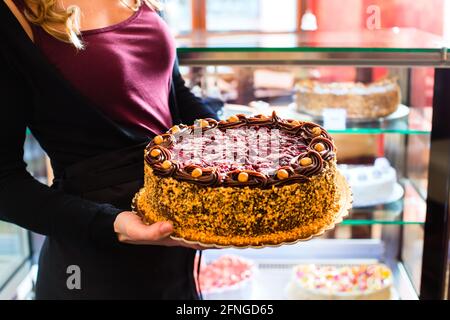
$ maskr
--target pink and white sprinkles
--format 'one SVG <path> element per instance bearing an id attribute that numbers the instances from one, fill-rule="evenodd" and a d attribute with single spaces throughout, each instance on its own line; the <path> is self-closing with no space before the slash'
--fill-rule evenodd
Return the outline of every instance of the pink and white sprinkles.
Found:
<path id="1" fill-rule="evenodd" d="M 296 276 L 300 285 L 307 289 L 320 291 L 326 293 L 365 293 L 379 290 L 391 285 L 392 281 L 392 275 L 390 269 L 386 266 L 382 264 L 370 264 L 338 266 L 326 265 L 319 265 L 312 264 L 308 265 L 301 265 L 296 268 Z"/>
<path id="2" fill-rule="evenodd" d="M 249 261 L 243 259 L 237 256 L 231 255 L 224 255 L 209 264 L 202 264 L 199 280 L 202 292 L 206 293 L 213 292 L 235 287 L 236 286 L 251 278 L 253 274 L 253 264 Z"/>

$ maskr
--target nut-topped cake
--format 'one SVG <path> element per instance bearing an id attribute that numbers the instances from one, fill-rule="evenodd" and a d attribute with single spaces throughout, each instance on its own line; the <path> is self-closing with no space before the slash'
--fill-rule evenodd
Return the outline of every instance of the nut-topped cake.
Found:
<path id="1" fill-rule="evenodd" d="M 326 130 L 314 123 L 281 119 L 274 113 L 270 116 L 259 115 L 252 117 L 237 114 L 224 121 L 218 122 L 212 119 L 199 120 L 192 126 L 181 125 L 172 127 L 166 134 L 156 136 L 145 150 L 145 186 L 134 198 L 134 209 L 149 223 L 168 220 L 173 222 L 175 237 L 207 244 L 227 246 L 250 246 L 273 245 L 307 238 L 317 234 L 332 226 L 342 209 L 341 194 L 337 184 L 336 155 L 333 140 Z"/>
<path id="2" fill-rule="evenodd" d="M 296 88 L 297 93 L 296 97 L 298 110 L 310 114 L 314 116 L 321 117 L 326 109 L 342 109 L 346 110 L 347 118 L 354 120 L 361 119 L 376 119 L 381 117 L 385 117 L 396 111 L 401 101 L 401 93 L 399 85 L 395 79 L 386 79 L 368 84 L 349 82 L 322 83 L 316 81 L 304 80 L 297 83 Z"/>

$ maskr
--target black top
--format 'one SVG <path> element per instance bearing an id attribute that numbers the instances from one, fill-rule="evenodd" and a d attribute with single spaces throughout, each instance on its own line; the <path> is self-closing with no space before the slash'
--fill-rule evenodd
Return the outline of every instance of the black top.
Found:
<path id="1" fill-rule="evenodd" d="M 93 157 L 148 141 L 149 138 L 131 130 L 117 125 L 100 112 L 86 97 L 81 96 L 47 59 L 31 41 L 17 20 L 3 1 L 0 4 L 0 104 L 0 219 L 11 222 L 38 233 L 79 243 L 107 243 L 115 239 L 113 224 L 116 215 L 123 210 L 107 203 L 103 204 L 88 200 L 45 186 L 34 179 L 26 170 L 26 165 L 23 160 L 23 147 L 27 126 L 50 158 L 56 179 L 61 178 L 66 167 Z M 173 72 L 173 80 L 170 98 L 170 108 L 173 122 L 190 124 L 197 118 L 216 117 L 213 111 L 192 94 L 186 86 L 175 64 Z"/>

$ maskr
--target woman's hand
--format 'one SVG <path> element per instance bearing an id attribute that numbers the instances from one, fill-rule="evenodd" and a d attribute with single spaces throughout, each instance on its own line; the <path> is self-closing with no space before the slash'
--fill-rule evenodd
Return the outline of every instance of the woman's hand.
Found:
<path id="1" fill-rule="evenodd" d="M 142 245 L 174 246 L 180 246 L 200 250 L 205 249 L 205 247 L 194 245 L 190 245 L 180 241 L 173 240 L 169 237 L 173 230 L 173 225 L 169 222 L 158 222 L 151 225 L 146 225 L 139 216 L 132 212 L 125 211 L 118 215 L 114 223 L 114 229 L 118 236 L 119 241 L 123 243 Z"/>

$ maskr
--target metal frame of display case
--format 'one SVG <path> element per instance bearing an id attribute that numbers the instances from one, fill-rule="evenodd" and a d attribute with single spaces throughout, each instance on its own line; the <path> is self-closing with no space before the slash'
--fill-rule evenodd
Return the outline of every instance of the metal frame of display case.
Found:
<path id="1" fill-rule="evenodd" d="M 427 206 L 427 213 L 426 217 L 422 272 L 421 298 L 426 299 L 448 299 L 449 290 L 448 261 L 450 218 L 449 198 L 450 178 L 450 125 L 448 122 L 450 119 L 450 93 L 449 89 L 450 79 L 450 69 L 435 69 L 435 76 L 431 141 Z"/>
<path id="2" fill-rule="evenodd" d="M 402 29 L 383 29 L 371 31 L 333 32 L 275 33 L 216 33 L 198 32 L 179 38 L 178 54 L 181 62 L 192 66 L 217 65 L 296 65 L 310 66 L 325 65 L 338 66 L 342 65 L 361 66 L 413 66 L 450 67 L 447 45 L 440 37 L 412 28 Z"/>
<path id="3" fill-rule="evenodd" d="M 180 60 L 184 64 L 193 66 L 216 65 L 299 65 L 309 66 L 326 65 L 332 66 L 349 65 L 359 67 L 366 66 L 421 66 L 444 67 L 450 67 L 450 61 L 447 55 L 447 49 L 443 48 L 440 52 L 384 52 L 381 50 L 373 52 L 354 50 L 350 50 L 327 48 L 319 48 L 319 50 L 311 52 L 305 51 L 283 51 L 283 48 L 275 48 L 264 52 L 250 51 L 243 48 L 239 50 L 227 48 L 221 48 L 216 51 L 206 49 L 197 51 L 186 48 L 180 48 L 178 51 Z"/>
<path id="4" fill-rule="evenodd" d="M 266 48 L 262 49 L 247 47 L 198 47 L 194 45 L 190 48 L 188 44 L 177 49 L 180 65 L 195 66 L 218 65 L 227 65 L 246 66 L 259 65 L 338 66 L 343 65 L 359 67 L 384 66 L 417 67 L 435 67 L 435 76 L 430 156 L 426 217 L 424 228 L 424 238 L 420 293 L 420 299 L 444 299 L 448 298 L 450 287 L 448 276 L 448 261 L 450 218 L 449 198 L 450 194 L 450 123 L 450 89 L 450 60 L 447 54 L 447 48 L 436 49 L 413 49 L 353 48 Z"/>

